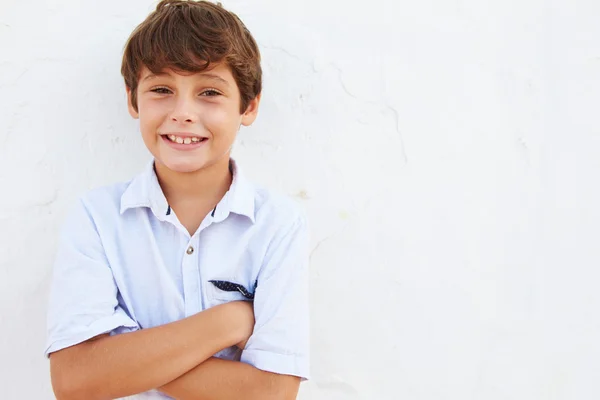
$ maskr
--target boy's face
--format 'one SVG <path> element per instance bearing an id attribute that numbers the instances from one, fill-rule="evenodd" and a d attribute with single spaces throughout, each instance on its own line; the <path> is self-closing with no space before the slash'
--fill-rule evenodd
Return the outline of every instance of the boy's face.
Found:
<path id="1" fill-rule="evenodd" d="M 129 113 L 135 118 L 139 118 L 142 136 L 145 144 L 156 160 L 171 170 L 177 172 L 194 172 L 214 164 L 228 156 L 238 131 L 241 125 L 249 126 L 256 118 L 260 96 L 252 100 L 244 114 L 240 114 L 240 95 L 238 87 L 229 68 L 223 64 L 218 64 L 209 70 L 198 73 L 176 72 L 168 68 L 158 75 L 153 75 L 145 66 L 141 72 L 137 92 L 137 112 L 132 106 L 130 89 L 128 92 Z"/>

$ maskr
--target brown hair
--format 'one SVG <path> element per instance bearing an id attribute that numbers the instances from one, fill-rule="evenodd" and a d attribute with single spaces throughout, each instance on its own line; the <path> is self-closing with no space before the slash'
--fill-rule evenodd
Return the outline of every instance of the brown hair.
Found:
<path id="1" fill-rule="evenodd" d="M 167 67 L 177 71 L 198 72 L 208 69 L 210 64 L 224 62 L 231 70 L 240 92 L 241 97 L 240 112 L 244 113 L 252 100 L 262 92 L 262 72 L 260 64 L 260 52 L 254 39 L 246 27 L 235 14 L 224 9 L 221 5 L 205 1 L 162 0 L 157 7 L 132 33 L 125 47 L 121 70 L 126 85 L 131 91 L 133 107 L 137 110 L 137 88 L 142 66 L 146 66 L 151 72 L 157 74 Z"/>

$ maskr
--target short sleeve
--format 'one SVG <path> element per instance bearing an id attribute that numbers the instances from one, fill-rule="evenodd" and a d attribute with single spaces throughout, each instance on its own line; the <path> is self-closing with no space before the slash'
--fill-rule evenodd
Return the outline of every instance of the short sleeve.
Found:
<path id="1" fill-rule="evenodd" d="M 254 331 L 241 356 L 241 361 L 252 365 L 259 369 L 275 373 L 301 377 L 304 380 L 309 378 L 309 322 L 308 275 L 308 229 L 306 220 L 303 216 L 298 219 L 273 241 L 267 253 L 259 275 L 254 300 L 255 324 Z"/>
<path id="2" fill-rule="evenodd" d="M 72 209 L 64 225 L 60 236 L 59 245 L 54 265 L 47 319 L 48 334 L 45 355 L 80 343 L 104 333 L 121 333 L 140 329 L 137 325 L 119 305 L 117 287 L 94 222 L 83 201 L 80 200 Z"/>

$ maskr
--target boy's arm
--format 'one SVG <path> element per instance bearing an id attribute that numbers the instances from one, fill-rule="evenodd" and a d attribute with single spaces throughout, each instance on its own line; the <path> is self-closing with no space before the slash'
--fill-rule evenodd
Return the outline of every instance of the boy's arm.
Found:
<path id="1" fill-rule="evenodd" d="M 78 399 L 99 400 L 123 397 L 153 389 L 167 383 L 189 371 L 219 351 L 245 339 L 250 335 L 253 322 L 253 315 L 251 305 L 245 302 L 230 302 L 207 310 L 185 319 L 161 326 L 113 336 L 104 336 L 52 353 L 50 358 L 52 383 L 57 399 Z"/>
<path id="2" fill-rule="evenodd" d="M 224 360 L 212 357 L 177 379 L 159 388 L 160 391 L 178 400 L 225 400 L 243 398 L 247 400 L 292 400 L 296 399 L 301 378 L 288 375 L 281 375 L 260 370 L 248 364 L 236 361 Z"/>

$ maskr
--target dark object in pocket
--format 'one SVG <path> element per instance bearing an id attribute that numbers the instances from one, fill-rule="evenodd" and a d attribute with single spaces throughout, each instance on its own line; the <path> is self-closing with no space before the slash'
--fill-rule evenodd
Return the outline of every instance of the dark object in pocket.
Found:
<path id="1" fill-rule="evenodd" d="M 210 284 L 211 283 L 219 289 L 225 291 L 229 292 L 233 292 L 237 291 L 241 293 L 243 296 L 249 300 L 254 300 L 254 293 L 249 291 L 242 285 L 235 283 L 227 281 L 213 280 L 209 280 Z M 254 290 L 255 291 L 257 286 L 257 282 L 255 281 Z"/>

